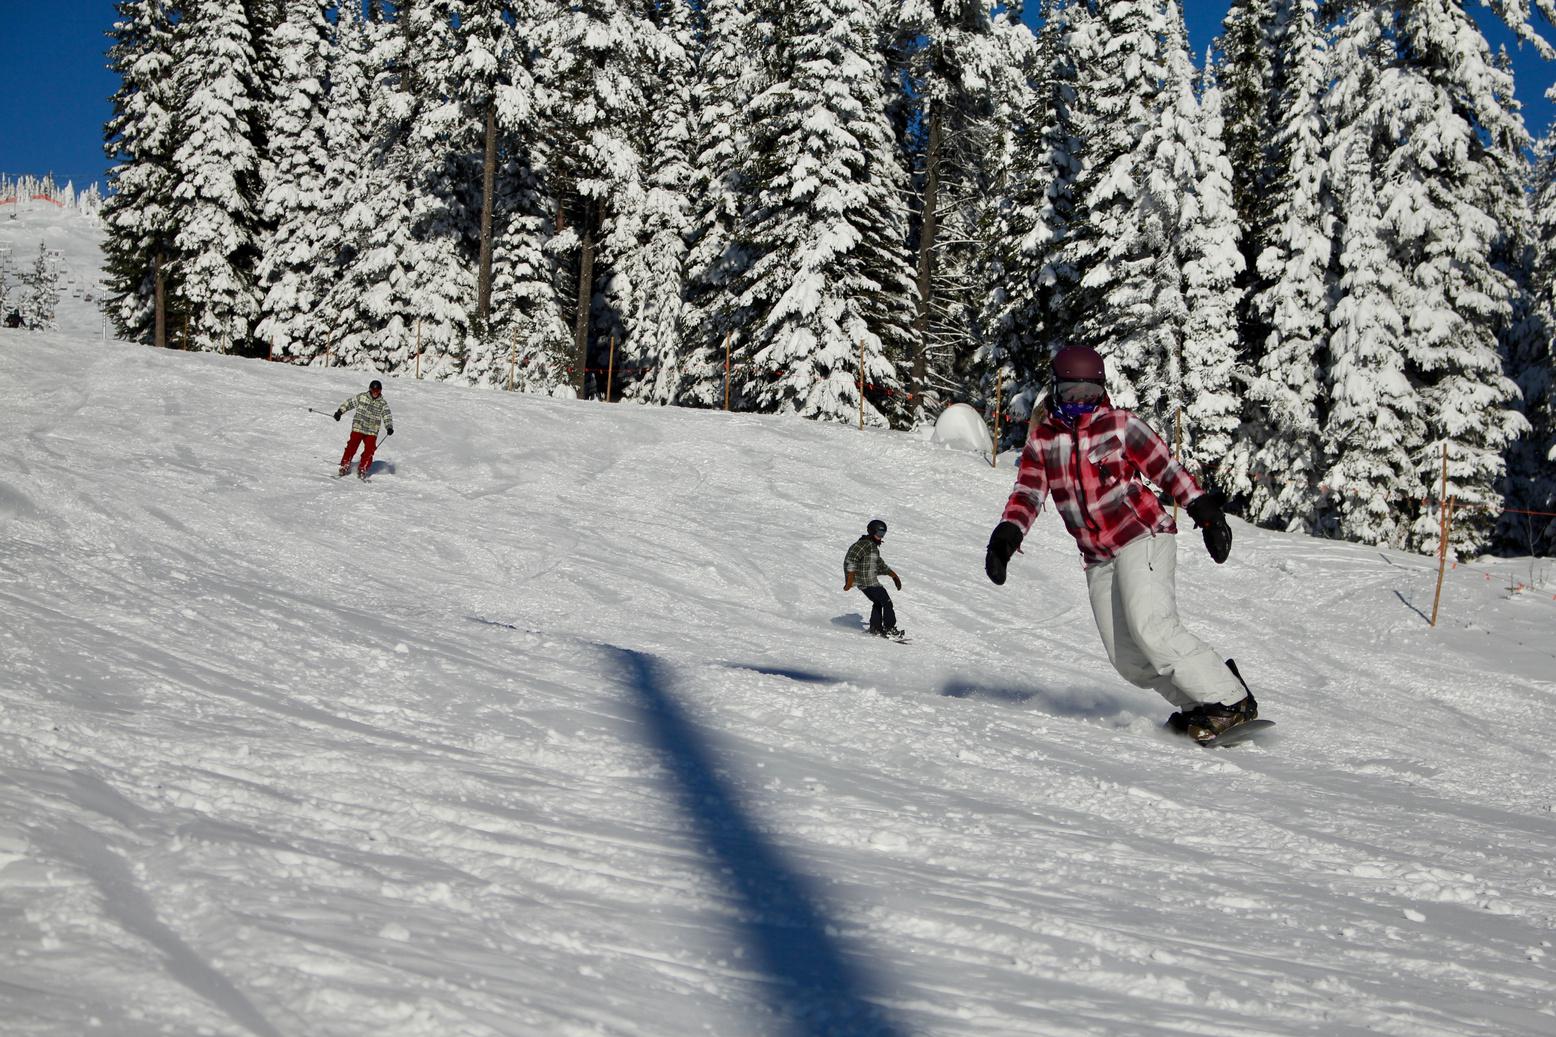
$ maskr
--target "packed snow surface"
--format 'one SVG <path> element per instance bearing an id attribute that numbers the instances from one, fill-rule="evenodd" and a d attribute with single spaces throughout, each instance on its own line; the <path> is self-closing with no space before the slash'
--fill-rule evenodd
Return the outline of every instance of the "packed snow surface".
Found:
<path id="1" fill-rule="evenodd" d="M 328 414 L 369 375 L 100 342 L 89 312 L 58 333 L 0 333 L 0 1029 L 16 1035 L 407 1037 L 514 1035 L 1410 1035 L 1542 1035 L 1556 1033 L 1556 637 L 1556 566 L 1536 558 L 1457 566 L 1449 572 L 1434 630 L 1432 558 L 1235 526 L 1231 561 L 1213 566 L 1192 530 L 1180 536 L 1179 600 L 1191 626 L 1238 661 L 1278 734 L 1267 741 L 1208 751 L 1162 732 L 1166 703 L 1119 680 L 1097 644 L 1074 544 L 1046 512 L 999 589 L 982 575 L 982 550 L 1014 477 L 1010 467 L 915 436 L 761 416 L 606 405 L 387 378 L 396 425 L 367 483 L 332 477 L 348 428 Z M 842 590 L 842 553 L 875 515 L 891 523 L 882 553 L 905 581 L 896 599 L 908 646 L 863 636 L 866 599 Z"/>

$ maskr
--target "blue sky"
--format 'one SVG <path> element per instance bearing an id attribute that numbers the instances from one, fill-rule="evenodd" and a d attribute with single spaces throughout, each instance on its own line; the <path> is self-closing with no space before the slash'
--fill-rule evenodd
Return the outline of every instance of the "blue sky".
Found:
<path id="1" fill-rule="evenodd" d="M 118 84 L 106 67 L 107 32 L 115 16 L 111 0 L 0 0 L 0 173 L 54 174 L 57 180 L 73 180 L 78 187 L 105 179 L 106 163 L 101 150 L 102 126 L 110 113 L 109 99 Z M 1541 96 L 1556 78 L 1556 67 L 1542 61 L 1527 46 L 1513 51 L 1520 99 L 1525 105 L 1525 119 L 1532 133 L 1542 135 L 1552 119 L 1552 105 Z M 1227 9 L 1227 0 L 1187 0 L 1189 31 L 1197 54 L 1203 54 Z M 1510 34 L 1494 25 L 1485 17 L 1494 44 L 1507 43 L 1512 51 Z M 1466 0 L 1475 10 L 1482 6 L 1475 0 Z"/>

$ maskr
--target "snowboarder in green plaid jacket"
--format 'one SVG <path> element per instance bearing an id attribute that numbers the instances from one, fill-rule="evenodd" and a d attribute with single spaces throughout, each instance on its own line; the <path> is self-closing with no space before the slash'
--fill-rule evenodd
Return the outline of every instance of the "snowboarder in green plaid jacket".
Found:
<path id="1" fill-rule="evenodd" d="M 899 591 L 902 586 L 900 578 L 880 556 L 879 546 L 887 531 L 886 523 L 878 518 L 868 523 L 866 532 L 848 550 L 845 557 L 845 591 L 858 587 L 872 602 L 869 631 L 872 635 L 901 639 L 906 635 L 897 627 L 894 607 L 889 594 L 880 583 L 880 576 L 885 575 L 893 581 Z"/>

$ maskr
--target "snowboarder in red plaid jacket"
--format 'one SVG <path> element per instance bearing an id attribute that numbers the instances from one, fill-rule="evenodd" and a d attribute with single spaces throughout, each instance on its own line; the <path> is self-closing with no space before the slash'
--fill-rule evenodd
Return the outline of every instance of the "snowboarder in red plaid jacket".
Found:
<path id="1" fill-rule="evenodd" d="M 995 584 L 1004 585 L 1008 564 L 1049 496 L 1081 551 L 1093 614 L 1111 663 L 1123 677 L 1139 687 L 1154 689 L 1180 710 L 1168 720 L 1173 728 L 1203 742 L 1257 715 L 1256 702 L 1233 665 L 1183 626 L 1177 611 L 1175 587 L 1176 525 L 1144 480 L 1163 488 L 1196 521 L 1212 559 L 1219 565 L 1229 556 L 1232 534 L 1219 504 L 1171 454 L 1164 440 L 1134 413 L 1113 407 L 1106 393 L 1103 357 L 1089 347 L 1068 347 L 1054 357 L 1049 411 L 1035 420 L 1020 460 L 1016 484 L 986 550 L 986 573 Z"/>

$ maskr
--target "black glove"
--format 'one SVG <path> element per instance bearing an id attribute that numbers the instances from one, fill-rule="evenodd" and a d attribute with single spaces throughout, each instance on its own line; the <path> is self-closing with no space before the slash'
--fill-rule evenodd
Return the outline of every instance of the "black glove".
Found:
<path id="1" fill-rule="evenodd" d="M 1186 511 L 1201 530 L 1207 551 L 1217 565 L 1227 561 L 1232 544 L 1232 533 L 1223 513 L 1219 496 L 1213 493 L 1205 493 L 1188 504 Z"/>
<path id="2" fill-rule="evenodd" d="M 1003 521 L 996 526 L 991 536 L 986 550 L 985 569 L 990 580 L 997 585 L 1003 585 L 1006 580 L 1006 572 L 1008 561 L 1020 546 L 1024 536 L 1017 525 L 1008 521 Z"/>
<path id="3" fill-rule="evenodd" d="M 392 426 L 386 427 L 386 437 L 394 435 L 394 430 Z"/>
<path id="4" fill-rule="evenodd" d="M 333 414 L 334 420 L 338 422 L 342 416 L 342 411 L 338 410 Z"/>

